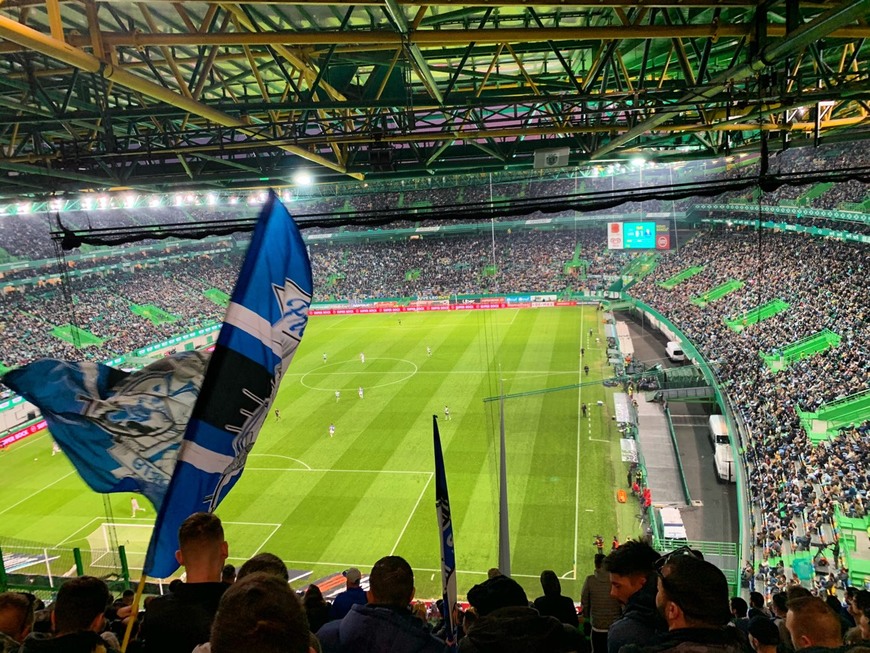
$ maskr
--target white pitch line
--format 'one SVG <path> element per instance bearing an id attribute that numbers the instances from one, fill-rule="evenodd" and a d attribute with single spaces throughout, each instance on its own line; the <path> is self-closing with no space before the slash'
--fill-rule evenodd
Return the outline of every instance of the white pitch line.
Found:
<path id="1" fill-rule="evenodd" d="M 74 469 L 56 480 L 31 494 L 23 499 L 0 511 L 0 515 L 4 514 L 10 510 L 31 499 L 38 494 L 57 484 L 58 483 L 71 475 L 76 473 Z"/>
<path id="2" fill-rule="evenodd" d="M 65 543 L 71 540 L 79 533 L 90 526 L 93 522 L 102 519 L 98 517 L 95 517 L 76 530 L 70 535 L 66 538 L 57 544 L 55 548 L 58 548 Z"/>
<path id="3" fill-rule="evenodd" d="M 261 544 L 255 551 L 252 557 L 260 553 L 260 552 L 266 544 L 274 535 L 280 527 L 280 525 L 276 525 L 268 536 L 264 540 Z"/>
<path id="4" fill-rule="evenodd" d="M 312 370 L 307 372 L 286 373 L 283 377 L 304 376 L 315 376 L 319 375 L 326 376 L 361 376 L 372 375 L 383 376 L 387 374 L 407 374 L 407 372 L 399 370 L 382 372 L 372 371 L 363 371 L 333 372 Z M 575 370 L 513 370 L 508 373 L 518 375 L 530 374 L 543 375 L 550 375 L 573 374 Z M 450 372 L 451 375 L 473 375 L 477 376 L 489 374 L 491 370 L 459 370 Z M 418 370 L 415 374 L 422 375 L 434 375 L 443 376 L 445 371 L 430 371 Z"/>
<path id="5" fill-rule="evenodd" d="M 307 464 L 305 462 L 298 459 L 283 455 L 276 454 L 256 453 L 250 453 L 249 457 L 255 456 L 268 457 L 275 457 L 279 458 L 293 461 L 298 463 L 304 466 L 308 470 L 313 469 Z"/>
<path id="6" fill-rule="evenodd" d="M 609 442 L 609 440 L 597 438 L 592 438 L 594 437 L 589 436 L 589 441 L 597 442 L 601 442 L 605 443 Z"/>
<path id="7" fill-rule="evenodd" d="M 405 524 L 396 541 L 396 542 L 389 555 L 394 555 L 397 548 L 409 524 L 415 513 L 417 508 L 434 476 L 434 472 L 430 472 L 427 480 Z"/>
<path id="8" fill-rule="evenodd" d="M 268 467 L 262 468 L 247 466 L 245 470 L 254 471 L 269 471 L 292 472 L 316 472 L 324 473 L 328 472 L 341 473 L 357 473 L 392 474 L 415 475 L 432 474 L 432 472 L 424 471 L 385 470 L 359 469 L 326 469 L 310 468 L 306 469 L 296 468 L 274 468 Z"/>

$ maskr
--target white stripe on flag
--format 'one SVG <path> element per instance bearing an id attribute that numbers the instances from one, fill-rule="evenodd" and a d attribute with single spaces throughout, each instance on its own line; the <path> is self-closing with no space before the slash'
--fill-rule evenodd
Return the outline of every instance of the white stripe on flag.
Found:
<path id="1" fill-rule="evenodd" d="M 235 459 L 231 456 L 217 453 L 190 440 L 186 440 L 183 444 L 178 458 L 179 462 L 183 461 L 206 473 L 218 473 L 223 474 Z"/>
<path id="2" fill-rule="evenodd" d="M 270 348 L 277 357 L 283 357 L 283 350 L 279 343 L 275 342 L 273 335 L 273 327 L 268 321 L 258 314 L 245 306 L 231 302 L 225 316 L 224 322 L 242 330 L 261 341 L 266 347 Z"/>

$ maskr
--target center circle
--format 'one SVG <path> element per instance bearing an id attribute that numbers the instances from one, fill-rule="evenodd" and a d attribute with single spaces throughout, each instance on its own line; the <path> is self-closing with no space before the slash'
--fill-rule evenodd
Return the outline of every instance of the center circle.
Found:
<path id="1" fill-rule="evenodd" d="M 393 375 L 402 375 L 398 378 L 390 381 L 383 381 L 373 385 L 361 385 L 365 390 L 383 387 L 403 382 L 416 374 L 419 367 L 414 363 L 406 359 L 394 358 L 367 358 L 366 363 L 362 363 L 357 359 L 332 363 L 322 366 L 318 369 L 309 371 L 300 378 L 301 385 L 312 390 L 333 392 L 337 391 L 351 391 L 357 389 L 360 385 L 338 387 L 334 386 L 327 387 L 313 384 L 310 380 L 306 381 L 309 377 L 338 375 L 359 377 L 366 375 L 388 376 Z M 403 364 L 404 369 L 392 370 L 384 370 L 377 364 L 382 361 L 392 361 Z M 342 371 L 328 372 L 323 369 L 338 366 L 342 367 Z M 358 367 L 356 371 L 352 371 L 354 366 Z"/>

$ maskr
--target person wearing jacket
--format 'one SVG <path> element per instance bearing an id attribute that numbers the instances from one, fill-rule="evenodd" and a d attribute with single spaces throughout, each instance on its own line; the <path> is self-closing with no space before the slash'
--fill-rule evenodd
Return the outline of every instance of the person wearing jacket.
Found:
<path id="1" fill-rule="evenodd" d="M 591 639 L 593 653 L 607 653 L 608 629 L 620 616 L 621 611 L 620 604 L 610 593 L 610 577 L 603 567 L 606 555 L 596 554 L 594 560 L 595 569 L 592 575 L 587 576 L 581 590 L 581 602 L 584 616 L 591 624 Z"/>
<path id="2" fill-rule="evenodd" d="M 588 646 L 577 629 L 562 623 L 554 617 L 541 615 L 536 609 L 530 607 L 524 589 L 509 576 L 499 575 L 469 589 L 467 597 L 478 618 L 468 628 L 465 636 L 459 642 L 459 653 L 556 653 L 572 651 L 588 652 Z"/>
<path id="3" fill-rule="evenodd" d="M 728 626 L 732 616 L 729 605 L 729 588 L 724 574 L 715 565 L 695 557 L 691 552 L 679 550 L 663 559 L 665 562 L 657 572 L 656 606 L 667 624 L 667 632 L 660 634 L 643 644 L 635 643 L 623 647 L 619 653 L 749 653 L 748 638 L 737 628 Z"/>
<path id="4" fill-rule="evenodd" d="M 541 573 L 540 580 L 544 595 L 535 599 L 534 606 L 541 615 L 555 617 L 561 622 L 575 628 L 579 628 L 579 621 L 573 600 L 569 597 L 561 595 L 561 583 L 553 570 L 546 570 Z"/>
<path id="5" fill-rule="evenodd" d="M 105 622 L 104 611 L 111 602 L 111 596 L 105 583 L 97 577 L 83 576 L 66 581 L 60 586 L 51 616 L 54 636 L 34 632 L 24 640 L 20 653 L 114 653 L 114 649 L 109 648 L 99 634 L 102 630 Z"/>
<path id="6" fill-rule="evenodd" d="M 326 623 L 316 634 L 324 653 L 446 653 L 446 644 L 429 633 L 422 622 L 411 613 L 410 608 L 415 592 L 413 571 L 407 561 L 398 556 L 387 556 L 376 562 L 369 577 L 369 587 L 366 604 L 354 604 L 344 618 Z"/>
<path id="7" fill-rule="evenodd" d="M 664 632 L 666 626 L 656 608 L 656 579 L 654 565 L 660 557 L 659 553 L 645 543 L 630 539 L 604 559 L 604 568 L 609 574 L 611 590 L 610 595 L 624 606 L 622 617 L 612 623 L 608 632 L 607 647 L 608 653 L 618 653 L 622 647 L 631 644 L 642 644 L 648 642 L 656 633 Z"/>

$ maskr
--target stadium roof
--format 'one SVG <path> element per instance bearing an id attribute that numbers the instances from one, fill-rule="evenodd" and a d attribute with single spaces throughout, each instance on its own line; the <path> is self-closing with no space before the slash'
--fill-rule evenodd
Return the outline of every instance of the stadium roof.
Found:
<path id="1" fill-rule="evenodd" d="M 862 139 L 868 135 L 870 2 L 699 0 L 367 0 L 356 2 L 249 0 L 226 2 L 172 0 L 0 0 L 0 198 L 119 188 L 162 191 L 253 188 L 291 184 L 296 174 L 306 170 L 319 182 L 526 169 L 538 167 L 576 165 L 641 156 L 651 159 L 710 157 L 733 151 L 758 151 L 761 135 L 804 143 Z"/>

